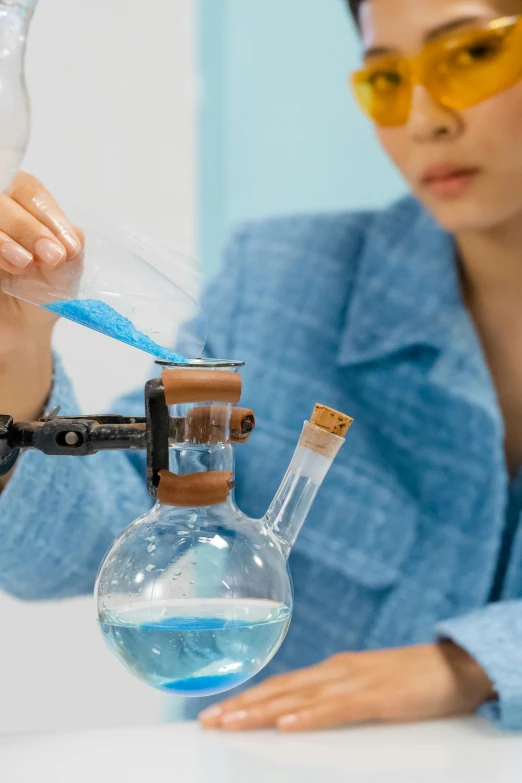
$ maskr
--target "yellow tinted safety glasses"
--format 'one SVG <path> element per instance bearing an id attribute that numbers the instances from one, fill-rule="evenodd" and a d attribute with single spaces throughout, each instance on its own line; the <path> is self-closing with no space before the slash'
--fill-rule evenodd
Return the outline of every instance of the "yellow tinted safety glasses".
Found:
<path id="1" fill-rule="evenodd" d="M 363 68 L 352 75 L 351 80 L 356 99 L 365 113 L 378 125 L 388 127 L 404 125 L 408 120 L 411 109 L 413 92 L 416 85 L 422 85 L 439 104 L 454 110 L 462 110 L 473 106 L 509 88 L 522 79 L 522 16 L 500 18 L 490 23 L 445 34 L 426 45 L 416 57 L 410 58 L 393 54 L 371 57 Z"/>

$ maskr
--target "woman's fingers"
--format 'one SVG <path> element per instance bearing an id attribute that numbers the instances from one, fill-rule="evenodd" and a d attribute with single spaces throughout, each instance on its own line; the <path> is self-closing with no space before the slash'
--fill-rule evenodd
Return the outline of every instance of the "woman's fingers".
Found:
<path id="1" fill-rule="evenodd" d="M 7 234 L 0 232 L 0 269 L 12 275 L 19 275 L 23 274 L 34 260 L 34 255 L 17 243 L 12 240 Z"/>
<path id="2" fill-rule="evenodd" d="M 309 682 L 278 697 L 273 697 L 260 703 L 249 706 L 235 711 L 222 714 L 219 724 L 221 728 L 234 731 L 266 728 L 278 725 L 289 716 L 307 714 L 307 710 L 312 710 L 314 714 L 325 704 L 330 710 L 344 711 L 348 715 L 354 706 L 362 704 L 361 695 L 367 691 L 367 683 L 365 679 L 358 677 L 332 681 L 327 679 L 319 684 L 311 685 Z"/>
<path id="3" fill-rule="evenodd" d="M 351 724 L 366 723 L 375 719 L 373 698 L 370 694 L 361 693 L 348 700 L 337 700 L 330 697 L 326 699 L 322 698 L 313 703 L 305 705 L 300 709 L 295 710 L 280 717 L 276 722 L 277 728 L 285 732 L 298 732 L 320 730 Z"/>
<path id="4" fill-rule="evenodd" d="M 220 728 L 230 731 L 241 731 L 261 729 L 275 726 L 285 731 L 304 731 L 350 723 L 365 722 L 375 717 L 371 696 L 372 690 L 366 679 L 357 678 L 347 680 L 327 681 L 320 686 L 302 687 L 259 703 L 216 714 L 211 725 L 209 720 L 201 720 L 205 728 Z"/>
<path id="5" fill-rule="evenodd" d="M 15 180 L 7 191 L 8 196 L 54 235 L 65 249 L 69 259 L 76 257 L 82 249 L 83 237 L 68 219 L 51 195 L 38 180 L 30 175 L 22 173 Z"/>
<path id="6" fill-rule="evenodd" d="M 311 680 L 302 676 L 306 670 L 300 670 L 292 673 L 273 677 L 261 684 L 252 688 L 236 697 L 229 699 L 202 712 L 199 716 L 200 723 L 206 728 L 214 728 L 220 725 L 224 715 L 241 712 L 266 701 L 283 695 L 293 689 L 297 689 L 302 685 L 311 685 Z"/>
<path id="7" fill-rule="evenodd" d="M 85 243 L 85 235 L 84 230 L 75 225 L 74 230 L 75 232 L 80 241 L 82 247 L 82 249 Z"/>
<path id="8" fill-rule="evenodd" d="M 63 244 L 57 239 L 55 235 L 21 206 L 5 194 L 0 194 L 0 231 L 8 235 L 11 239 L 30 253 L 34 255 L 36 259 L 49 268 L 54 268 L 67 259 L 67 251 Z"/>
<path id="9" fill-rule="evenodd" d="M 222 729 L 230 731 L 241 731 L 261 729 L 275 726 L 277 721 L 280 716 L 293 713 L 304 708 L 308 702 L 312 701 L 313 697 L 303 692 L 299 692 L 295 694 L 288 694 L 257 706 L 252 707 L 247 710 L 239 710 L 224 714 L 219 725 Z"/>
<path id="10" fill-rule="evenodd" d="M 335 681 L 345 676 L 348 659 L 352 661 L 352 657 L 347 654 L 342 656 L 335 656 L 319 664 L 290 673 L 276 676 L 236 697 L 232 698 L 201 713 L 199 719 L 203 726 L 207 728 L 214 728 L 219 725 L 224 714 L 241 711 L 266 701 L 280 696 L 286 693 Z"/>
<path id="11" fill-rule="evenodd" d="M 336 656 L 320 664 L 290 673 L 274 677 L 240 695 L 208 709 L 200 714 L 199 719 L 204 728 L 216 728 L 223 723 L 224 717 L 233 713 L 248 712 L 257 707 L 261 708 L 273 700 L 281 697 L 289 693 L 293 694 L 319 687 L 323 688 L 333 684 L 336 688 L 338 683 L 347 681 L 347 656 Z M 355 676 L 350 682 L 355 683 Z"/>

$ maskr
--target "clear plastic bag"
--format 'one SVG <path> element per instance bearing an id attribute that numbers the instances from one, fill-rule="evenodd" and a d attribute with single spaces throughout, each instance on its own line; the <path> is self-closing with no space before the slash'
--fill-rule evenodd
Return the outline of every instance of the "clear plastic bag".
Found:
<path id="1" fill-rule="evenodd" d="M 2 281 L 2 289 L 5 293 L 38 306 L 139 348 L 161 359 L 176 361 L 181 357 L 199 357 L 206 343 L 207 327 L 199 305 L 201 278 L 199 262 L 175 250 L 168 242 L 159 242 L 110 225 L 101 218 L 73 213 L 77 224 L 85 231 L 85 248 L 82 254 L 54 269 L 33 262 L 24 275 L 10 277 Z"/>

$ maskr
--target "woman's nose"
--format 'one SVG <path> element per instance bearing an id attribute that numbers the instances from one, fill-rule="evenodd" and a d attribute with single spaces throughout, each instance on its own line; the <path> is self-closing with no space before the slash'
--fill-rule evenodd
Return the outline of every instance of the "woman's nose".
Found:
<path id="1" fill-rule="evenodd" d="M 413 140 L 419 142 L 426 142 L 438 140 L 447 140 L 458 136 L 461 131 L 461 121 L 459 115 L 454 111 L 437 102 L 422 85 L 416 85 L 413 92 L 411 108 L 407 126 L 410 135 Z"/>

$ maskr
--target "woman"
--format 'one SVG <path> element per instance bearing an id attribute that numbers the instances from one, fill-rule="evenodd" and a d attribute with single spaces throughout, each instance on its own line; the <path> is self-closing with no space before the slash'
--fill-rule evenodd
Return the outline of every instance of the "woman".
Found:
<path id="1" fill-rule="evenodd" d="M 384 212 L 282 219 L 244 228 L 232 242 L 225 271 L 206 292 L 212 355 L 245 358 L 244 399 L 257 410 L 261 430 L 238 455 L 238 501 L 247 513 L 263 514 L 288 462 L 306 413 L 317 399 L 354 415 L 357 423 L 291 555 L 296 610 L 287 640 L 267 671 L 278 676 L 202 713 L 202 725 L 235 730 L 271 726 L 292 731 L 368 721 L 416 720 L 483 710 L 506 727 L 522 729 L 522 343 L 522 90 L 520 0 L 351 0 L 366 52 L 363 72 L 353 79 L 361 104 L 374 120 L 381 143 L 411 185 L 413 196 Z M 147 505 L 142 465 L 122 455 L 101 454 L 91 460 L 49 460 L 38 454 L 26 454 L 15 468 L 0 499 L 0 586 L 24 598 L 48 598 L 90 590 L 98 564 L 114 535 Z M 50 401 L 52 322 L 40 312 L 3 299 L 0 409 L 20 419 L 37 416 L 46 404 L 74 414 L 72 392 L 57 360 Z M 0 203 L 2 269 L 18 275 L 28 263 L 59 264 L 79 251 L 80 238 L 38 183 L 23 175 Z M 119 407 L 139 411 L 139 394 Z"/>

